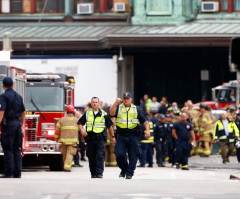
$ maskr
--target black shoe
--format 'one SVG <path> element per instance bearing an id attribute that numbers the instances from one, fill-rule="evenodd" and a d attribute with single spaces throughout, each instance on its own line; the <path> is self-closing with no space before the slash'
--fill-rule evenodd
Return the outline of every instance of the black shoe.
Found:
<path id="1" fill-rule="evenodd" d="M 233 180 L 240 180 L 240 178 L 236 176 L 232 175 L 230 175 L 230 179 Z"/>
<path id="2" fill-rule="evenodd" d="M 83 167 L 83 165 L 78 164 L 74 164 L 73 167 Z"/>
<path id="3" fill-rule="evenodd" d="M 164 167 L 166 166 L 162 163 L 158 164 L 158 167 Z"/>
<path id="4" fill-rule="evenodd" d="M 130 175 L 126 175 L 126 179 L 132 179 L 132 176 Z"/>
<path id="5" fill-rule="evenodd" d="M 149 164 L 148 167 L 151 168 L 154 166 L 151 164 Z"/>
<path id="6" fill-rule="evenodd" d="M 86 161 L 86 159 L 85 158 L 81 158 L 81 161 Z"/>
<path id="7" fill-rule="evenodd" d="M 146 166 L 144 165 L 139 165 L 137 167 L 145 168 L 144 167 Z"/>
<path id="8" fill-rule="evenodd" d="M 125 174 L 126 175 L 122 170 L 119 175 L 119 178 L 125 178 Z"/>
<path id="9" fill-rule="evenodd" d="M 1 175 L 0 178 L 13 178 L 13 176 L 9 175 Z"/>
<path id="10" fill-rule="evenodd" d="M 103 178 L 103 175 L 99 174 L 95 176 L 97 177 L 95 178 Z"/>
<path id="11" fill-rule="evenodd" d="M 15 175 L 12 177 L 17 178 L 21 178 L 21 175 Z"/>
<path id="12" fill-rule="evenodd" d="M 91 178 L 97 178 L 97 175 L 91 175 Z"/>

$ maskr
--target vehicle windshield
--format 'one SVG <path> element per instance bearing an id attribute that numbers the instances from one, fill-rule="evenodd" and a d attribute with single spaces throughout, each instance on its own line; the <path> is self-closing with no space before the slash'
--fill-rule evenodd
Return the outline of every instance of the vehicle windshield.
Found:
<path id="1" fill-rule="evenodd" d="M 229 89 L 225 88 L 227 89 L 222 89 L 216 90 L 217 93 L 216 94 L 218 101 L 223 102 L 236 102 L 236 94 L 235 89 L 227 88 Z"/>
<path id="2" fill-rule="evenodd" d="M 33 86 L 35 87 L 27 87 L 26 90 L 26 107 L 27 111 L 40 111 L 38 112 L 47 111 L 63 111 L 64 109 L 64 89 L 59 87 L 39 87 Z"/>

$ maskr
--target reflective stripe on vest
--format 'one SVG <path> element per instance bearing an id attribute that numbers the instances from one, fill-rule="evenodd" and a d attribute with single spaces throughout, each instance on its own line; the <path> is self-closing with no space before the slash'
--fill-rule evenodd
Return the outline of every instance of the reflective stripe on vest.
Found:
<path id="1" fill-rule="evenodd" d="M 120 128 L 127 129 L 133 129 L 137 127 L 139 123 L 138 116 L 137 107 L 135 105 L 131 105 L 131 107 L 125 107 L 124 104 L 121 104 L 119 107 L 118 113 L 116 121 L 116 126 Z"/>
<path id="2" fill-rule="evenodd" d="M 148 138 L 144 138 L 146 139 L 141 140 L 141 143 L 153 143 L 154 142 L 154 138 L 153 134 L 154 130 L 154 125 L 152 121 L 149 121 L 150 133 L 151 136 Z"/>
<path id="3" fill-rule="evenodd" d="M 153 143 L 154 142 L 154 138 L 155 137 L 151 136 L 147 139 L 141 140 L 141 143 Z"/>
<path id="4" fill-rule="evenodd" d="M 96 116 L 95 118 L 93 110 L 88 110 L 86 114 L 86 121 L 87 119 L 86 126 L 87 132 L 102 133 L 104 130 L 106 126 L 105 125 L 105 116 L 107 115 L 105 111 L 101 110 L 101 116 Z"/>
<path id="5" fill-rule="evenodd" d="M 153 122 L 149 121 L 150 133 L 153 133 L 154 131 L 154 126 Z"/>
<path id="6" fill-rule="evenodd" d="M 222 133 L 219 137 L 220 141 L 221 140 L 229 138 L 229 141 L 232 142 L 236 139 L 233 138 L 238 137 L 239 137 L 239 130 L 235 122 L 228 122 L 228 132 L 229 134 L 227 138 L 227 135 Z M 218 125 L 218 131 L 221 131 L 225 133 L 224 127 L 221 120 L 218 120 L 216 124 L 216 128 Z"/>

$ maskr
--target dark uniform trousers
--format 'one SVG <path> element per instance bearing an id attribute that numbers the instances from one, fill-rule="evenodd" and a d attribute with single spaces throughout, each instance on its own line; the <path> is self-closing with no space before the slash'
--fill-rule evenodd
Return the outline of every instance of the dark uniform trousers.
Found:
<path id="1" fill-rule="evenodd" d="M 139 136 L 136 136 L 134 132 L 132 133 L 117 133 L 117 140 L 115 148 L 115 151 L 117 163 L 119 167 L 125 175 L 133 176 L 135 171 L 138 158 L 140 153 L 139 152 Z"/>
<path id="2" fill-rule="evenodd" d="M 89 165 L 90 171 L 92 176 L 101 175 L 103 175 L 104 168 L 105 150 L 105 141 L 103 133 L 99 134 L 93 134 L 87 136 L 89 137 L 86 138 L 87 146 L 86 153 L 89 160 Z"/>
<path id="3" fill-rule="evenodd" d="M 155 141 L 156 155 L 157 164 L 163 164 L 165 158 L 166 150 L 166 144 L 164 140 L 160 138 L 161 139 L 158 139 Z"/>
<path id="4" fill-rule="evenodd" d="M 140 152 L 141 153 L 139 158 L 140 164 L 140 166 L 145 166 L 146 163 L 148 163 L 150 167 L 151 166 L 153 165 L 153 144 L 151 143 L 141 143 Z"/>
<path id="5" fill-rule="evenodd" d="M 220 140 L 219 144 L 220 146 L 220 153 L 223 160 L 224 161 L 229 161 L 229 156 L 233 154 L 234 154 L 235 148 L 235 143 L 233 142 L 228 142 L 228 140 Z"/>
<path id="6" fill-rule="evenodd" d="M 240 164 L 240 148 L 237 148 L 236 151 L 237 159 Z"/>
<path id="7" fill-rule="evenodd" d="M 22 137 L 21 126 L 19 121 L 12 121 L 7 124 L 4 125 L 2 129 L 1 142 L 4 154 L 4 174 L 7 176 L 21 177 L 22 158 L 21 153 L 22 141 Z"/>
<path id="8" fill-rule="evenodd" d="M 191 145 L 190 145 L 189 141 L 181 140 L 177 140 L 176 143 L 176 163 L 177 163 L 183 166 L 188 165 L 188 160 L 190 153 L 191 149 Z"/>

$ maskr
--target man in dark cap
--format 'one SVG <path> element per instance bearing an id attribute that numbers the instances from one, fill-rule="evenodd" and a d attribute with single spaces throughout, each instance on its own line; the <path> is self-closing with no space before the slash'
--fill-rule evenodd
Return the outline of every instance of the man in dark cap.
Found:
<path id="1" fill-rule="evenodd" d="M 1 138 L 1 142 L 4 154 L 4 175 L 0 177 L 9 178 L 21 178 L 21 165 L 22 159 L 21 155 L 22 141 L 22 133 L 21 128 L 24 121 L 25 115 L 25 109 L 22 98 L 17 92 L 13 90 L 13 80 L 9 77 L 5 77 L 3 80 L 3 89 L 6 91 L 0 95 L 0 113 L 1 133 L 2 131 Z"/>
<path id="2" fill-rule="evenodd" d="M 123 100 L 118 97 L 110 109 L 110 115 L 116 118 L 116 122 L 117 132 L 116 130 L 117 138 L 117 142 L 115 148 L 116 157 L 117 163 L 121 171 L 119 177 L 126 177 L 126 179 L 131 179 L 134 173 L 139 155 L 139 149 L 140 135 L 139 131 L 140 123 L 144 125 L 145 130 L 144 133 L 147 139 L 150 135 L 150 131 L 149 124 L 147 120 L 137 107 L 132 103 L 132 95 L 128 92 L 123 94 Z"/>

